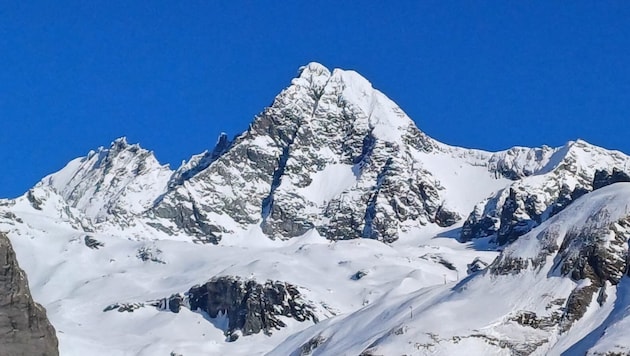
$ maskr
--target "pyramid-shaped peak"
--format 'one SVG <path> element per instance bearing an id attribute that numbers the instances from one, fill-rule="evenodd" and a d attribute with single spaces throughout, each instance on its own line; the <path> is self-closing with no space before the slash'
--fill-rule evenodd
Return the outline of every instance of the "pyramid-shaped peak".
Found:
<path id="1" fill-rule="evenodd" d="M 307 88 L 314 93 L 315 96 L 319 96 L 328 83 L 332 73 L 324 66 L 316 62 L 312 62 L 304 66 L 300 67 L 298 71 L 298 77 L 294 79 L 291 84 L 295 86 Z"/>
<path id="2" fill-rule="evenodd" d="M 259 123 L 253 123 L 259 133 L 266 133 L 270 124 L 291 127 L 291 133 L 299 123 L 308 123 L 313 124 L 313 120 L 320 119 L 322 125 L 329 127 L 363 127 L 370 131 L 372 136 L 390 142 L 398 142 L 402 140 L 401 135 L 409 135 L 418 136 L 422 135 L 413 122 L 398 105 L 378 90 L 374 88 L 370 81 L 356 71 L 336 68 L 331 71 L 325 66 L 316 62 L 311 62 L 299 68 L 298 77 L 293 79 L 290 86 L 285 89 L 277 96 L 272 105 L 271 110 L 291 110 L 291 115 L 283 114 L 283 120 L 278 118 L 265 123 L 260 127 Z M 335 116 L 339 120 L 330 120 Z"/>

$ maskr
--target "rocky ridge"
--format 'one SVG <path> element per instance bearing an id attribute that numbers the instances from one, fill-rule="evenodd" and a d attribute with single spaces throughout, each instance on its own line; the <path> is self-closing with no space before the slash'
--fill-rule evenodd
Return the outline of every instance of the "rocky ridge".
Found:
<path id="1" fill-rule="evenodd" d="M 186 294 L 188 303 L 191 310 L 199 310 L 205 312 L 213 319 L 223 315 L 229 320 L 225 333 L 230 342 L 236 340 L 241 334 L 245 336 L 262 332 L 268 335 L 286 325 L 280 317 L 292 318 L 300 322 L 309 321 L 318 322 L 314 307 L 303 299 L 297 287 L 288 283 L 268 280 L 263 283 L 259 283 L 254 280 L 243 280 L 233 277 L 216 277 L 204 284 L 192 287 Z"/>
<path id="2" fill-rule="evenodd" d="M 301 68 L 299 74 L 252 123 L 248 130 L 232 140 L 222 133 L 213 150 L 194 156 L 175 171 L 159 164 L 151 152 L 118 139 L 107 149 L 102 148 L 70 163 L 66 168 L 44 179 L 38 186 L 53 191 L 80 213 L 75 219 L 88 229 L 145 224 L 169 235 L 193 236 L 200 242 L 219 243 L 224 236 L 259 225 L 269 238 L 282 240 L 301 235 L 312 229 L 331 240 L 363 238 L 392 242 L 402 233 L 429 225 L 445 227 L 464 221 L 460 241 L 492 236 L 497 245 L 509 243 L 557 213 L 582 194 L 591 190 L 595 172 L 602 169 L 625 170 L 630 159 L 620 152 L 608 151 L 579 140 L 558 148 L 532 148 L 516 147 L 497 153 L 462 149 L 441 144 L 420 131 L 401 109 L 356 72 L 339 70 L 331 71 L 315 62 Z M 461 170 L 477 169 L 474 180 L 481 182 L 475 200 L 464 204 L 454 197 L 470 194 L 470 190 L 456 191 L 471 177 L 458 177 Z M 42 203 L 37 191 L 29 191 L 29 197 L 35 205 Z M 453 165 L 452 172 L 443 172 L 448 165 Z"/>
<path id="3" fill-rule="evenodd" d="M 86 226 L 92 226 L 109 221 L 116 223 L 124 223 L 133 216 L 142 213 L 152 206 L 153 202 L 166 189 L 166 183 L 173 173 L 169 168 L 160 164 L 152 153 L 136 144 L 129 145 L 124 137 L 114 141 L 109 148 L 101 147 L 95 151 L 90 151 L 86 157 L 76 159 L 67 164 L 62 170 L 43 179 L 34 189 L 30 190 L 28 194 L 35 199 L 39 196 L 52 194 L 49 190 L 60 196 L 69 207 L 78 211 Z"/>
<path id="4" fill-rule="evenodd" d="M 232 140 L 222 133 L 213 150 L 194 156 L 175 171 L 159 164 L 151 152 L 118 139 L 107 149 L 102 148 L 70 163 L 66 168 L 44 179 L 37 187 L 52 190 L 80 213 L 74 218 L 89 230 L 139 224 L 145 224 L 169 235 L 193 236 L 200 242 L 219 243 L 224 236 L 259 225 L 269 238 L 282 240 L 301 235 L 313 229 L 331 240 L 363 238 L 392 242 L 402 233 L 429 225 L 445 227 L 464 221 L 460 241 L 491 236 L 498 245 L 509 243 L 560 211 L 572 201 L 592 189 L 595 172 L 604 169 L 625 171 L 629 160 L 625 154 L 600 148 L 579 140 L 558 148 L 533 148 L 517 147 L 495 153 L 451 147 L 435 141 L 419 130 L 400 108 L 354 71 L 330 70 L 313 62 L 301 69 L 299 74 L 252 123 L 248 130 Z M 471 177 L 458 176 L 462 170 L 476 170 L 474 178 L 482 189 L 473 189 L 477 197 L 466 203 L 459 202 L 461 196 L 472 194 L 470 190 L 458 191 Z M 35 190 L 28 194 L 34 205 L 41 204 L 42 193 Z M 452 171 L 444 172 L 444 166 L 453 166 Z"/>
<path id="5" fill-rule="evenodd" d="M 621 175 L 630 162 L 630 157 L 620 152 L 607 150 L 591 145 L 584 141 L 579 140 L 554 150 L 549 148 L 509 150 L 504 153 L 502 159 L 497 159 L 496 155 L 491 159 L 498 172 L 516 180 L 507 187 L 500 190 L 485 200 L 477 204 L 464 223 L 460 239 L 463 241 L 490 236 L 500 245 L 504 245 L 515 240 L 565 208 L 573 201 L 586 193 L 602 186 L 603 182 L 593 182 L 598 171 L 615 171 L 615 181 L 623 181 Z M 526 159 L 519 164 L 519 156 L 525 155 Z M 606 174 L 599 179 L 606 180 Z"/>

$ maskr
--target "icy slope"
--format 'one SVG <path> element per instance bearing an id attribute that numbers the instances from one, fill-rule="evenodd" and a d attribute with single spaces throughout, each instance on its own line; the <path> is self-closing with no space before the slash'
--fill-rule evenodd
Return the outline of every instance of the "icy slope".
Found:
<path id="1" fill-rule="evenodd" d="M 560 213 L 511 244 L 486 270 L 457 283 L 413 291 L 403 287 L 394 289 L 381 299 L 354 313 L 330 319 L 291 337 L 270 354 L 287 355 L 311 347 L 313 355 L 342 354 L 431 354 L 450 355 L 465 352 L 473 355 L 496 354 L 582 354 L 593 346 L 593 352 L 628 351 L 627 340 L 622 341 L 620 328 L 625 324 L 629 309 L 627 264 L 630 212 L 630 183 L 618 183 L 586 195 Z"/>

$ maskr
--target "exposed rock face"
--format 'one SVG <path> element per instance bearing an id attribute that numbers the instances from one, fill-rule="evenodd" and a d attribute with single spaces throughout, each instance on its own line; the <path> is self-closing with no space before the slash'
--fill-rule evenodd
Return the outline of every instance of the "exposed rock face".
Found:
<path id="1" fill-rule="evenodd" d="M 577 285 L 570 294 L 563 299 L 561 313 L 553 313 L 547 322 L 559 325 L 562 330 L 567 331 L 577 319 L 582 318 L 594 299 L 601 305 L 606 301 L 607 296 L 605 291 L 606 285 L 617 285 L 628 269 L 628 249 L 627 245 L 630 237 L 630 218 L 625 218 L 613 223 L 607 223 L 608 212 L 603 210 L 589 219 L 583 228 L 569 231 L 563 237 L 553 227 L 540 233 L 538 237 L 541 249 L 535 257 L 525 258 L 513 256 L 509 253 L 505 254 L 489 267 L 492 274 L 498 275 L 517 274 L 530 268 L 539 269 L 543 267 L 548 256 L 555 254 L 554 265 L 551 273 L 558 274 L 572 279 Z M 558 247 L 558 241 L 562 237 L 562 243 Z"/>
<path id="2" fill-rule="evenodd" d="M 476 273 L 483 270 L 488 267 L 488 264 L 480 259 L 481 258 L 477 257 L 472 262 L 467 265 L 467 274 L 471 274 Z"/>
<path id="3" fill-rule="evenodd" d="M 54 329 L 49 322 L 44 308 L 32 300 L 24 272 L 19 268 L 14 252 L 7 237 L 0 232 L 0 265 L 2 269 L 0 276 L 0 355 L 23 355 L 34 356 L 38 355 L 47 356 L 58 355 L 58 343 Z"/>
<path id="4" fill-rule="evenodd" d="M 608 210 L 601 210 L 598 215 L 593 216 L 588 228 L 575 232 L 570 232 L 565 238 L 558 252 L 558 258 L 560 262 L 560 270 L 563 275 L 568 276 L 575 281 L 588 280 L 589 284 L 576 290 L 568 297 L 563 327 L 568 328 L 572 322 L 579 319 L 583 316 L 596 293 L 597 293 L 597 301 L 601 306 L 606 300 L 607 296 L 605 290 L 607 284 L 615 286 L 628 271 L 628 263 L 630 259 L 628 252 L 628 243 L 630 239 L 630 216 L 608 225 L 600 223 L 605 221 L 609 215 Z"/>
<path id="5" fill-rule="evenodd" d="M 228 138 L 227 134 L 222 133 L 218 139 L 214 149 L 210 152 L 207 151 L 201 154 L 193 156 L 189 161 L 184 163 L 180 168 L 175 171 L 169 180 L 168 185 L 169 189 L 172 189 L 188 180 L 198 173 L 205 169 L 229 149 L 232 142 Z"/>
<path id="6" fill-rule="evenodd" d="M 286 326 L 281 317 L 291 318 L 301 322 L 309 321 L 317 323 L 318 319 L 315 313 L 315 307 L 304 299 L 296 286 L 285 282 L 267 280 L 263 284 L 251 279 L 245 281 L 239 277 L 229 276 L 222 276 L 213 278 L 204 284 L 194 286 L 185 293 L 177 293 L 165 298 L 143 302 L 123 302 L 110 304 L 104 308 L 103 313 L 115 310 L 119 312 L 133 312 L 138 309 L 151 306 L 163 311 L 180 312 L 182 307 L 186 307 L 193 311 L 201 311 L 207 313 L 210 318 L 226 317 L 228 321 L 224 331 L 228 341 L 235 341 L 241 335 L 246 336 L 262 332 L 267 335 L 271 335 L 273 331 Z"/>
<path id="7" fill-rule="evenodd" d="M 271 334 L 273 330 L 284 327 L 285 323 L 279 318 L 280 316 L 289 317 L 301 322 L 309 320 L 317 322 L 313 307 L 301 299 L 301 295 L 296 287 L 288 283 L 268 281 L 261 284 L 253 280 L 244 280 L 234 277 L 217 277 L 200 286 L 192 287 L 187 294 L 188 299 L 191 310 L 201 310 L 207 313 L 212 319 L 222 315 L 228 318 L 228 326 L 224 333 L 231 339 L 238 336 L 232 333 L 238 330 L 244 335 L 256 334 L 262 331 L 266 334 Z M 169 308 L 173 309 L 175 302 L 169 301 Z"/>
<path id="8" fill-rule="evenodd" d="M 630 182 L 630 175 L 619 169 L 613 167 L 612 174 L 605 170 L 600 170 L 596 171 L 593 182 L 593 190 L 599 189 L 603 187 L 614 183 L 623 182 Z"/>
<path id="9" fill-rule="evenodd" d="M 102 247 L 104 247 L 104 243 L 101 242 L 89 236 L 85 236 L 84 239 L 84 243 L 86 246 L 87 247 L 93 249 L 98 249 Z"/>

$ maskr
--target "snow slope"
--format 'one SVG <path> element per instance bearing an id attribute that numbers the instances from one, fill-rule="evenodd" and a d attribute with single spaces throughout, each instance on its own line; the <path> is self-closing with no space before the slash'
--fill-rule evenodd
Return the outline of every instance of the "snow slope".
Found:
<path id="1" fill-rule="evenodd" d="M 291 282 L 304 289 L 306 297 L 317 305 L 322 320 L 334 314 L 349 313 L 385 295 L 387 291 L 402 285 L 414 289 L 458 279 L 465 274 L 466 264 L 479 255 L 489 263 L 496 253 L 476 251 L 447 238 L 434 240 L 429 237 L 409 237 L 407 242 L 391 246 L 372 240 L 353 240 L 332 242 L 321 237 L 315 231 L 285 242 L 268 240 L 255 225 L 242 236 L 235 236 L 236 244 L 219 246 L 193 244 L 188 241 L 134 238 L 133 232 L 87 233 L 58 218 L 52 204 L 42 206 L 43 212 L 33 209 L 26 199 L 20 199 L 10 208 L 15 216 L 0 223 L 0 229 L 8 231 L 24 269 L 28 271 L 30 285 L 35 299 L 45 305 L 52 323 L 56 327 L 62 355 L 143 355 L 166 354 L 173 351 L 187 355 L 216 354 L 263 354 L 292 333 L 305 328 L 310 324 L 294 322 L 271 336 L 255 335 L 233 343 L 226 342 L 218 320 L 208 320 L 207 316 L 184 309 L 178 314 L 161 311 L 153 307 L 145 307 L 130 313 L 102 312 L 109 304 L 144 302 L 159 299 L 182 292 L 217 275 L 231 275 L 262 280 L 270 279 Z M 157 256 L 162 263 L 142 260 L 136 256 L 141 248 L 160 251 Z M 92 249 L 84 244 L 85 235 L 104 244 L 99 249 Z M 438 260 L 453 263 L 457 271 L 447 268 Z M 359 280 L 351 279 L 359 270 L 367 274 Z"/>
<path id="2" fill-rule="evenodd" d="M 607 281 L 601 288 L 607 295 L 606 300 L 598 303 L 596 295 L 585 300 L 587 309 L 582 317 L 572 321 L 567 310 L 572 296 L 593 282 L 588 279 L 575 280 L 558 272 L 559 266 L 558 253 L 548 246 L 559 246 L 568 238 L 575 238 L 575 232 L 591 232 L 594 226 L 609 227 L 630 216 L 630 183 L 618 183 L 584 196 L 564 211 L 522 237 L 503 251 L 488 269 L 463 280 L 445 285 L 419 289 L 399 287 L 391 290 L 382 298 L 354 313 L 329 319 L 292 336 L 272 352 L 271 355 L 289 355 L 315 339 L 319 345 L 313 349 L 313 355 L 346 354 L 427 354 L 450 355 L 462 352 L 473 355 L 496 354 L 563 354 L 572 355 L 620 350 L 624 353 L 629 352 L 628 343 L 621 328 L 627 321 L 625 317 L 630 309 L 630 301 L 627 296 L 629 277 L 622 275 L 614 285 Z M 627 256 L 627 230 L 623 249 Z M 523 261 L 519 265 L 508 261 Z M 612 236 L 597 236 L 606 239 Z"/>

